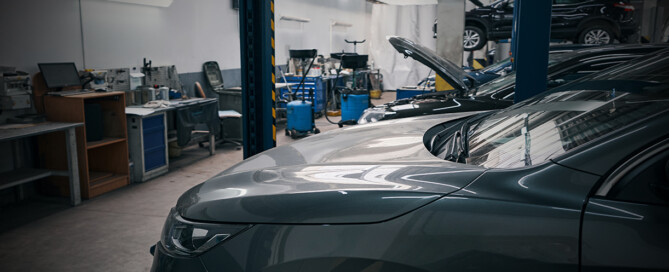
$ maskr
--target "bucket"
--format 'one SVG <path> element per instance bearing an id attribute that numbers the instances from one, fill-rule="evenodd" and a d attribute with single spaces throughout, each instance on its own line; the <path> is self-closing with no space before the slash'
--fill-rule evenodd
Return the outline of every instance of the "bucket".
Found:
<path id="1" fill-rule="evenodd" d="M 367 109 L 369 105 L 369 94 L 350 94 L 342 93 L 341 98 L 341 120 L 344 121 L 352 120 L 357 121 L 360 117 L 365 109 Z"/>
<path id="2" fill-rule="evenodd" d="M 306 132 L 312 130 L 312 117 L 311 102 L 298 100 L 300 101 L 292 101 L 287 104 L 287 130 L 295 130 L 299 132 Z"/>
<path id="3" fill-rule="evenodd" d="M 381 97 L 382 91 L 377 89 L 378 90 L 371 90 L 370 93 L 370 98 L 373 99 L 380 99 Z"/>

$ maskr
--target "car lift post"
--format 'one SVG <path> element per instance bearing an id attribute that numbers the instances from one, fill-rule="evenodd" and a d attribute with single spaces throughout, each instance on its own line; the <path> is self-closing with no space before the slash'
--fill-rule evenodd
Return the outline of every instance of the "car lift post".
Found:
<path id="1" fill-rule="evenodd" d="M 241 63 L 243 123 L 243 151 L 244 159 L 272 148 L 276 146 L 276 123 L 275 94 L 275 61 L 274 0 L 245 0 L 239 2 Z"/>
<path id="2" fill-rule="evenodd" d="M 552 1 L 522 0 L 515 0 L 511 48 L 512 52 L 513 68 L 516 72 L 516 86 L 514 99 L 516 103 L 522 101 L 546 90 L 547 89 L 548 55 L 550 38 Z"/>

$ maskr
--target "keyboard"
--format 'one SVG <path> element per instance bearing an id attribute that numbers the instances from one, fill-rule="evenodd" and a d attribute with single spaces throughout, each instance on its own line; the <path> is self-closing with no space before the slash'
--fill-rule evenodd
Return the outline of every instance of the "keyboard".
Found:
<path id="1" fill-rule="evenodd" d="M 95 91 L 84 89 L 76 89 L 78 90 L 73 90 L 54 92 L 48 92 L 49 95 L 60 96 L 69 96 L 83 94 L 89 93 L 93 93 Z"/>

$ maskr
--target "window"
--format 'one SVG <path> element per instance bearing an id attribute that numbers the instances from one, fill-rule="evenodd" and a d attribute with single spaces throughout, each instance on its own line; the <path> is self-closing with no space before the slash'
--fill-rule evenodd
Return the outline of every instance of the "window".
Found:
<path id="1" fill-rule="evenodd" d="M 669 149 L 667 149 L 649 159 L 646 160 L 637 166 L 632 167 L 631 171 L 618 181 L 609 192 L 608 197 L 617 200 L 650 204 L 665 205 L 669 205 Z"/>
<path id="2" fill-rule="evenodd" d="M 559 72 L 558 74 L 552 76 L 548 83 L 549 88 L 551 88 L 579 79 L 584 76 L 609 68 L 624 62 L 631 58 L 638 57 L 634 55 L 629 56 L 619 56 L 607 57 L 590 60 L 585 60 L 578 65 Z"/>
<path id="3" fill-rule="evenodd" d="M 554 4 L 576 4 L 584 2 L 586 0 L 554 0 L 553 3 Z"/>
<path id="4" fill-rule="evenodd" d="M 491 168 L 514 168 L 538 164 L 560 155 L 632 123 L 666 110 L 669 105 L 669 101 L 655 103 L 648 96 L 622 92 L 598 91 L 582 91 L 580 92 L 559 92 L 536 97 L 491 115 L 484 119 L 471 124 L 467 133 L 469 154 L 466 163 Z"/>

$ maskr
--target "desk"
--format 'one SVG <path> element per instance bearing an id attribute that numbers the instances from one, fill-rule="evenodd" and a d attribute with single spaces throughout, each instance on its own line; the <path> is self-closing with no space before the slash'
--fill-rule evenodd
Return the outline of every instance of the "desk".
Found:
<path id="1" fill-rule="evenodd" d="M 69 176 L 70 192 L 70 201 L 73 206 L 80 204 L 81 200 L 79 173 L 77 155 L 77 146 L 75 128 L 83 125 L 83 123 L 68 123 L 47 122 L 36 124 L 16 124 L 0 126 L 0 142 L 17 140 L 23 138 L 61 131 L 65 131 L 65 141 L 67 153 L 68 172 L 45 169 L 40 169 L 20 168 L 21 164 L 16 157 L 16 153 L 18 149 L 14 143 L 15 157 L 15 169 L 19 165 L 18 169 L 0 175 L 0 190 L 47 177 L 52 175 L 65 176 Z"/>
<path id="2" fill-rule="evenodd" d="M 167 123 L 167 127 L 175 129 L 177 133 L 176 140 L 180 146 L 186 146 L 191 139 L 192 132 L 198 133 L 203 131 L 195 130 L 195 125 L 204 124 L 208 126 L 209 131 L 207 131 L 210 145 L 208 150 L 212 156 L 215 151 L 215 136 L 219 131 L 220 127 L 219 124 L 217 99 L 213 98 L 193 98 L 185 100 L 170 100 L 170 106 L 163 108 L 145 108 L 142 106 L 131 106 L 126 108 L 126 115 L 148 116 L 155 113 L 164 112 L 168 113 Z M 168 139 L 168 141 L 174 141 L 175 139 Z"/>

